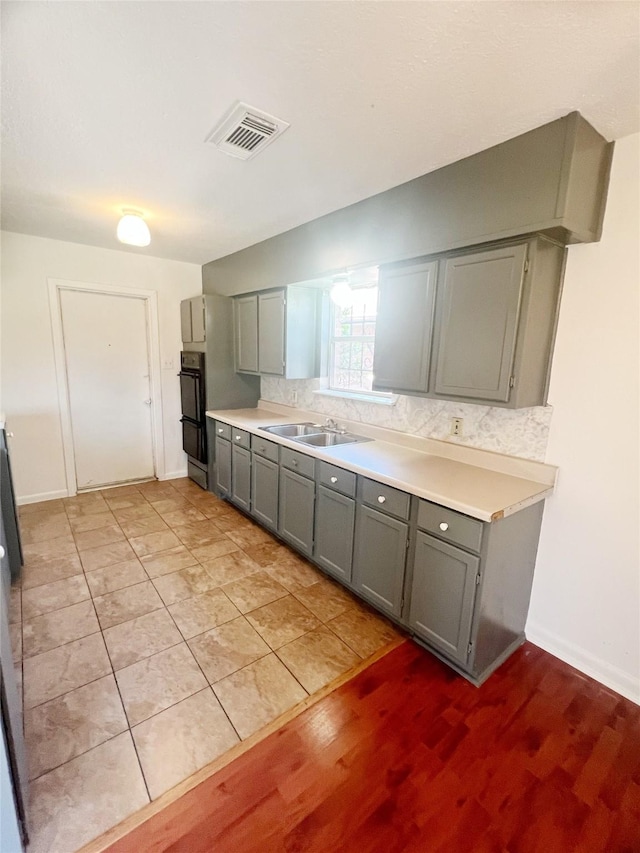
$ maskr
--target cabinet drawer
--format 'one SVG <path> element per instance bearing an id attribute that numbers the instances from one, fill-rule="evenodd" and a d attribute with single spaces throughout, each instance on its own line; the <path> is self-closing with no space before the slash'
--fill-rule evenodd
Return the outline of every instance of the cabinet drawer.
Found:
<path id="1" fill-rule="evenodd" d="M 437 536 L 442 539 L 456 544 L 468 550 L 476 552 L 480 551 L 483 528 L 483 522 L 424 500 L 420 500 L 418 512 L 418 527 Z"/>
<path id="2" fill-rule="evenodd" d="M 273 462 L 278 462 L 279 446 L 273 442 L 256 435 L 251 435 L 251 449 L 259 455 Z"/>
<path id="3" fill-rule="evenodd" d="M 282 446 L 281 451 L 281 463 L 284 467 L 310 478 L 314 478 L 315 468 L 315 460 L 311 457 Z"/>
<path id="4" fill-rule="evenodd" d="M 250 433 L 235 427 L 230 427 L 231 438 L 234 445 L 238 445 L 246 449 L 250 449 Z"/>
<path id="5" fill-rule="evenodd" d="M 363 478 L 362 483 L 362 502 L 376 509 L 405 520 L 409 518 L 410 497 L 407 493 L 379 483 L 375 481 Z"/>
<path id="6" fill-rule="evenodd" d="M 215 420 L 215 433 L 216 437 L 220 437 L 225 439 L 230 440 L 231 436 L 231 427 L 229 424 Z"/>
<path id="7" fill-rule="evenodd" d="M 319 480 L 321 484 L 326 486 L 350 497 L 355 497 L 356 487 L 356 475 L 350 472 L 325 462 L 319 462 Z"/>

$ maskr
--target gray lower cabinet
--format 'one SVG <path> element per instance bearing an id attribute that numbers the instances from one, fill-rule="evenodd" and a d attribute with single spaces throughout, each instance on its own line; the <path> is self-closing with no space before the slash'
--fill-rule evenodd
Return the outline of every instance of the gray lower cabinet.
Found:
<path id="1" fill-rule="evenodd" d="M 355 501 L 352 499 L 324 486 L 319 485 L 317 491 L 315 522 L 315 539 L 313 555 L 315 561 L 338 579 L 347 583 L 351 582 L 355 519 Z"/>
<path id="2" fill-rule="evenodd" d="M 471 650 L 470 643 L 472 621 L 480 558 L 422 532 L 417 532 L 411 591 L 411 602 L 408 620 L 410 626 L 419 636 L 451 658 L 465 666 Z"/>
<path id="3" fill-rule="evenodd" d="M 249 513 L 251 506 L 251 454 L 249 450 L 241 446 L 234 444 L 232 447 L 232 467 L 231 465 L 232 480 L 231 499 L 240 507 Z"/>
<path id="4" fill-rule="evenodd" d="M 315 481 L 282 467 L 280 471 L 280 487 L 278 532 L 282 538 L 288 541 L 298 550 L 307 556 L 311 556 L 313 551 L 314 518 L 315 502 Z"/>
<path id="5" fill-rule="evenodd" d="M 279 467 L 277 463 L 263 457 L 254 451 L 251 455 L 251 476 L 252 514 L 259 522 L 270 529 L 277 530 L 278 520 L 279 472 Z"/>
<path id="6" fill-rule="evenodd" d="M 355 589 L 379 608 L 399 618 L 401 614 L 408 535 L 408 524 L 364 505 L 359 505 L 357 513 L 352 583 Z"/>
<path id="7" fill-rule="evenodd" d="M 217 435 L 215 441 L 216 484 L 218 492 L 225 496 L 229 496 L 232 490 L 231 467 L 232 467 L 231 450 L 231 442 Z"/>

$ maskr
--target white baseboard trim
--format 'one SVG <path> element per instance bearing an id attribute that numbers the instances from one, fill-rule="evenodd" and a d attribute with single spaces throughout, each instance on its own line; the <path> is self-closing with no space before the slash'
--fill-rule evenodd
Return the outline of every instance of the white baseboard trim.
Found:
<path id="1" fill-rule="evenodd" d="M 550 631 L 536 623 L 528 622 L 526 626 L 526 636 L 528 640 L 556 657 L 635 703 L 640 705 L 640 674 L 632 674 L 608 663 L 573 643 Z"/>
<path id="2" fill-rule="evenodd" d="M 161 480 L 168 480 L 182 478 L 187 477 L 188 473 L 186 469 L 183 470 L 166 473 L 160 478 L 157 479 Z"/>
<path id="3" fill-rule="evenodd" d="M 65 489 L 63 490 L 59 490 L 43 493 L 28 495 L 16 498 L 16 505 L 24 505 L 69 497 L 69 492 Z"/>

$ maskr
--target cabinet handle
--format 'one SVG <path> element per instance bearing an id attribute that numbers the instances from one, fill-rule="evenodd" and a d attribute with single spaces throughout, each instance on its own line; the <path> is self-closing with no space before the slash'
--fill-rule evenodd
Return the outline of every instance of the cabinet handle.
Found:
<path id="1" fill-rule="evenodd" d="M 224 430 L 223 428 L 219 428 L 218 431 L 219 434 L 223 434 Z"/>
<path id="2" fill-rule="evenodd" d="M 12 438 L 14 437 L 14 433 L 12 432 L 7 432 L 6 435 L 7 438 Z"/>
<path id="3" fill-rule="evenodd" d="M 235 437 L 236 442 L 237 441 L 241 441 L 242 437 L 243 436 L 237 435 Z"/>
<path id="4" fill-rule="evenodd" d="M 439 525 L 440 530 L 444 532 L 445 531 L 447 531 L 449 527 L 448 523 L 444 522 L 441 522 Z"/>
<path id="5" fill-rule="evenodd" d="M 298 461 L 294 459 L 292 461 L 291 459 L 291 464 L 293 467 L 297 467 L 298 465 Z"/>
<path id="6" fill-rule="evenodd" d="M 377 503 L 383 504 L 386 502 L 386 498 L 383 496 L 378 496 L 377 501 L 379 502 Z"/>
<path id="7" fill-rule="evenodd" d="M 335 476 L 331 476 L 330 478 L 330 482 L 335 484 L 336 483 L 338 482 L 338 478 Z"/>

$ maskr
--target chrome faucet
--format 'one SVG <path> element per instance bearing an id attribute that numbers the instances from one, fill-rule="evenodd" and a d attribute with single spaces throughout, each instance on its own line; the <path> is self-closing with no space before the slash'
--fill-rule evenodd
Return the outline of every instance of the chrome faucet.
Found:
<path id="1" fill-rule="evenodd" d="M 338 429 L 338 425 L 336 421 L 334 419 L 330 418 L 326 418 L 325 423 L 325 428 L 330 430 L 334 430 L 337 431 Z"/>

